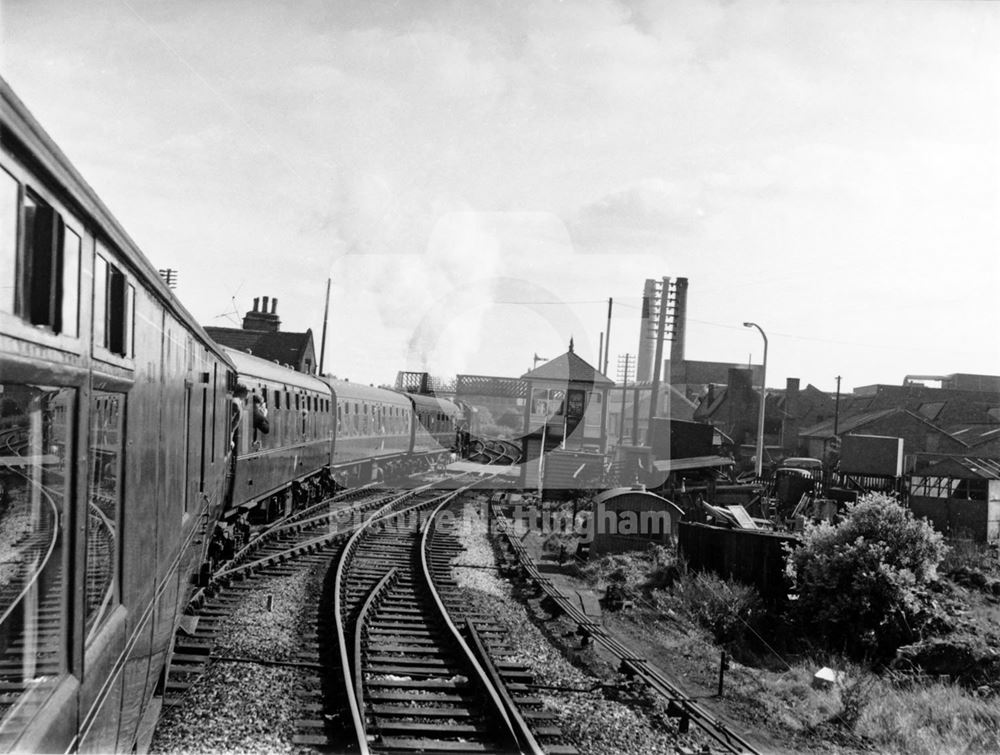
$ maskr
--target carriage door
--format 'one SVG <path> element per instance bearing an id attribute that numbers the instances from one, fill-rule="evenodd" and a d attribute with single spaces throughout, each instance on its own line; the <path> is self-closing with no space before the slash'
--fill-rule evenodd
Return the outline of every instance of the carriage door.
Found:
<path id="1" fill-rule="evenodd" d="M 190 509 L 191 487 L 191 462 L 190 458 L 191 448 L 195 445 L 190 441 L 193 429 L 191 418 L 192 390 L 192 382 L 186 378 L 184 385 L 184 428 L 183 465 L 184 495 L 183 493 L 184 506 L 183 511 L 186 516 Z"/>

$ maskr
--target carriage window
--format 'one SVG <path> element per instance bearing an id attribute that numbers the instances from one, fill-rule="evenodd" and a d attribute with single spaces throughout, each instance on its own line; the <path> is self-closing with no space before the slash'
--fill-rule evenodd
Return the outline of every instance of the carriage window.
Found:
<path id="1" fill-rule="evenodd" d="M 125 356 L 134 356 L 135 352 L 134 340 L 135 336 L 135 288 L 130 283 L 127 288 L 125 321 L 126 333 L 126 337 L 124 341 L 126 351 Z"/>
<path id="2" fill-rule="evenodd" d="M 0 452 L 0 633 L 0 719 L 4 719 L 4 727 L 22 725 L 31 718 L 8 717 L 8 712 L 36 708 L 50 695 L 66 670 L 65 645 L 66 589 L 63 526 L 73 450 L 70 444 L 74 407 L 74 393 L 71 389 L 0 383 L 0 413 L 5 441 Z"/>
<path id="3" fill-rule="evenodd" d="M 57 333 L 61 331 L 63 270 L 63 254 L 62 239 L 64 228 L 60 215 L 51 207 L 25 192 L 22 199 L 23 217 L 23 244 L 18 270 L 19 287 L 16 291 L 15 300 L 18 314 L 32 324 L 46 326 Z"/>
<path id="4" fill-rule="evenodd" d="M 124 394 L 95 391 L 91 399 L 91 464 L 88 491 L 86 560 L 85 573 L 85 620 L 89 640 L 118 603 L 118 518 L 122 484 L 122 467 L 124 404 Z"/>
<path id="5" fill-rule="evenodd" d="M 135 299 L 135 288 L 128 284 L 124 273 L 116 266 L 110 263 L 103 254 L 97 254 L 95 258 L 94 279 L 94 291 L 93 336 L 94 344 L 123 357 L 133 353 L 133 330 Z M 99 243 L 98 248 L 104 250 Z"/>
<path id="6" fill-rule="evenodd" d="M 5 171 L 0 170 L 0 311 L 14 313 L 17 247 L 19 192 L 19 183 Z"/>
<path id="7" fill-rule="evenodd" d="M 62 283 L 62 300 L 61 323 L 62 332 L 66 335 L 74 337 L 78 335 L 79 303 L 79 283 L 81 240 L 77 234 L 67 227 L 64 233 Z"/>
<path id="8" fill-rule="evenodd" d="M 115 265 L 109 265 L 107 325 L 106 332 L 107 337 L 105 345 L 111 352 L 121 356 L 126 356 L 128 339 L 127 326 L 127 294 L 125 276 Z"/>
<path id="9" fill-rule="evenodd" d="M 96 255 L 94 270 L 93 317 L 93 341 L 95 345 L 106 346 L 107 289 L 108 263 L 102 255 Z"/>

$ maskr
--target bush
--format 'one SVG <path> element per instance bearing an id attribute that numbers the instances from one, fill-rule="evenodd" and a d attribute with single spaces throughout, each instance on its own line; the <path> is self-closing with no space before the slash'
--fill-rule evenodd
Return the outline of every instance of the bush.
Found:
<path id="1" fill-rule="evenodd" d="M 928 584 L 936 578 L 936 568 L 947 551 L 942 537 L 924 520 L 915 520 L 910 512 L 893 499 L 882 494 L 869 494 L 848 507 L 845 518 L 837 524 L 807 525 L 802 546 L 790 552 L 787 564 L 788 573 L 797 592 L 796 612 L 802 621 L 813 628 L 829 643 L 855 656 L 881 660 L 890 657 L 900 645 L 919 639 L 937 612 Z"/>
<path id="2" fill-rule="evenodd" d="M 757 592 L 753 587 L 729 580 L 725 580 L 711 573 L 689 573 L 679 577 L 674 586 L 674 594 L 679 600 L 684 611 L 699 624 L 711 632 L 716 642 L 723 644 L 737 644 L 743 641 L 752 624 L 762 612 L 762 602 Z"/>

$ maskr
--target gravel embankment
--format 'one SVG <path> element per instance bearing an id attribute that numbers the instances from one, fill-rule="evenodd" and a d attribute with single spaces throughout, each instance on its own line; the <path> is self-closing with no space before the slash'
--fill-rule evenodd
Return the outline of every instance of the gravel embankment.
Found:
<path id="1" fill-rule="evenodd" d="M 263 580 L 243 596 L 241 603 L 220 629 L 212 655 L 246 659 L 240 662 L 216 660 L 184 695 L 181 703 L 163 711 L 150 748 L 151 753 L 292 753 L 303 750 L 291 745 L 294 721 L 302 716 L 297 690 L 307 673 L 295 668 L 258 664 L 252 660 L 291 661 L 313 635 L 312 618 L 303 607 L 315 603 L 311 599 L 321 588 L 324 569 L 318 567 L 308 572 Z M 267 596 L 272 596 L 271 611 L 266 610 Z"/>
<path id="2" fill-rule="evenodd" d="M 593 688 L 600 683 L 617 680 L 598 679 L 570 663 L 531 620 L 525 607 L 513 597 L 510 584 L 488 568 L 496 564 L 493 548 L 487 536 L 485 518 L 473 513 L 462 518 L 456 534 L 466 549 L 456 561 L 455 576 L 471 607 L 487 613 L 509 629 L 507 638 L 514 652 L 506 658 L 526 663 L 534 671 L 536 683 L 579 690 L 537 690 L 547 709 L 557 712 L 560 726 L 568 741 L 584 753 L 674 753 L 677 740 L 672 721 L 654 720 L 622 703 L 608 698 L 602 690 Z M 470 511 L 474 511 L 477 504 L 469 504 Z"/>

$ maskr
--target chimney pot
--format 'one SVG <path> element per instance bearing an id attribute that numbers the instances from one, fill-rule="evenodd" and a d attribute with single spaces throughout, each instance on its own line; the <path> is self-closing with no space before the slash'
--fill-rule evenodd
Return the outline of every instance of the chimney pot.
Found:
<path id="1" fill-rule="evenodd" d="M 266 314 L 268 311 L 268 306 L 269 298 L 268 296 L 264 296 L 262 300 L 262 307 L 261 311 Z"/>
<path id="2" fill-rule="evenodd" d="M 253 300 L 253 311 L 257 313 L 259 306 L 259 297 L 255 297 Z"/>
<path id="3" fill-rule="evenodd" d="M 277 299 L 278 298 L 273 298 L 271 304 L 271 313 L 274 314 L 276 313 Z"/>

